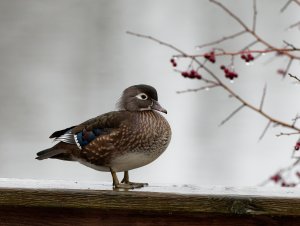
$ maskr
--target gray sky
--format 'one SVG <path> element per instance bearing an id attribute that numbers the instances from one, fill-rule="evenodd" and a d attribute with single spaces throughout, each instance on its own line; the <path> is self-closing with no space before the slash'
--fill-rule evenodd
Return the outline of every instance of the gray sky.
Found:
<path id="1" fill-rule="evenodd" d="M 130 85 L 144 83 L 157 87 L 160 102 L 168 111 L 167 118 L 171 125 L 173 132 L 171 144 L 165 153 L 152 164 L 132 171 L 131 176 L 134 181 L 143 181 L 153 183 L 188 183 L 204 185 L 257 185 L 280 168 L 290 164 L 292 148 L 297 138 L 292 136 L 278 138 L 274 135 L 285 130 L 273 127 L 259 143 L 258 138 L 266 125 L 267 120 L 245 108 L 224 126 L 218 127 L 219 123 L 240 105 L 220 89 L 184 94 L 175 94 L 179 90 L 201 87 L 202 83 L 197 80 L 187 80 L 174 72 L 169 61 L 173 51 L 150 41 L 137 38 L 124 33 L 128 30 L 150 35 L 168 42 L 190 53 L 197 53 L 195 46 L 229 35 L 240 30 L 239 25 L 221 10 L 207 1 L 191 0 L 187 1 L 155 0 L 98 1 L 94 0 L 83 1 L 77 0 L 46 1 L 30 0 L 0 0 L 0 122 L 2 132 L 0 138 L 0 177 L 109 181 L 111 176 L 107 173 L 98 172 L 76 163 L 54 160 L 38 161 L 34 159 L 36 152 L 54 144 L 47 138 L 52 132 L 81 122 L 95 116 L 115 109 L 115 105 L 124 88 Z M 264 84 L 269 84 L 264 108 L 272 115 L 289 123 L 299 110 L 295 97 L 300 94 L 300 89 L 289 79 L 282 80 L 276 73 L 277 69 L 285 66 L 287 62 L 281 58 L 267 64 L 269 56 L 263 56 L 250 67 L 238 60 L 236 67 L 241 77 L 233 84 L 227 84 L 247 100 L 255 105 L 259 104 Z M 283 15 L 278 12 L 285 2 L 267 0 L 258 2 L 257 32 L 272 44 L 281 46 L 283 39 L 300 46 L 298 29 L 283 32 L 288 25 L 300 20 L 299 11 L 295 6 L 289 7 Z M 252 20 L 251 2 L 230 0 L 225 3 L 249 25 Z M 222 47 L 232 51 L 238 50 L 251 40 L 249 36 L 224 43 Z M 291 72 L 299 72 L 299 62 L 291 66 Z M 218 66 L 211 65 L 211 69 L 223 78 Z M 229 59 L 218 59 L 218 63 L 228 64 Z M 183 69 L 186 61 L 179 61 L 179 69 Z"/>

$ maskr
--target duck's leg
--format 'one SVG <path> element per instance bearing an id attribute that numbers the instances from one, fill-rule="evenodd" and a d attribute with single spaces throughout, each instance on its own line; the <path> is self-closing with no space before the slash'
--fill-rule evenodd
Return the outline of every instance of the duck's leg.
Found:
<path id="1" fill-rule="evenodd" d="M 113 186 L 115 187 L 120 184 L 116 173 L 117 172 L 113 171 L 110 167 L 110 171 L 112 176 L 113 182 Z"/>
<path id="2" fill-rule="evenodd" d="M 116 172 L 111 168 L 110 167 L 111 176 L 112 174 L 113 183 L 113 187 L 117 189 L 131 189 L 143 187 L 143 185 L 139 185 L 138 183 L 119 183 L 119 182 Z"/>
<path id="3" fill-rule="evenodd" d="M 130 182 L 129 179 L 129 173 L 128 171 L 124 171 L 124 176 L 121 182 L 122 183 L 131 185 L 135 187 L 136 188 L 145 187 L 143 186 L 148 186 L 148 183 L 142 183 Z"/>

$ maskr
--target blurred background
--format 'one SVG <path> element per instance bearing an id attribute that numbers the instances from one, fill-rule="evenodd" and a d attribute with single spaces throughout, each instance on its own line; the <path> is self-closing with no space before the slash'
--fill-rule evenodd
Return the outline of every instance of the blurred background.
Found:
<path id="1" fill-rule="evenodd" d="M 282 128 L 270 128 L 263 140 L 257 141 L 267 123 L 265 119 L 248 109 L 244 109 L 227 123 L 219 128 L 219 123 L 241 104 L 232 99 L 220 88 L 196 93 L 177 94 L 176 91 L 203 86 L 201 81 L 185 79 L 175 72 L 169 61 L 174 51 L 145 39 L 140 39 L 126 34 L 127 30 L 153 36 L 170 43 L 189 53 L 200 53 L 194 46 L 212 41 L 241 30 L 238 24 L 220 9 L 208 1 L 190 0 L 186 1 L 158 0 L 128 0 L 122 1 L 86 0 L 43 0 L 0 0 L 0 123 L 1 127 L 0 144 L 0 177 L 44 179 L 57 179 L 83 181 L 111 181 L 111 174 L 92 170 L 78 163 L 55 160 L 36 161 L 35 153 L 54 144 L 48 137 L 52 132 L 80 123 L 90 118 L 115 109 L 115 105 L 123 90 L 130 85 L 144 83 L 154 86 L 158 91 L 160 104 L 168 110 L 166 117 L 171 124 L 173 135 L 170 146 L 162 156 L 150 165 L 131 171 L 132 180 L 141 182 L 209 185 L 254 186 L 259 184 L 279 169 L 292 163 L 291 155 L 297 136 L 275 136 L 281 132 L 288 132 Z M 298 98 L 300 94 L 300 87 L 290 78 L 283 79 L 276 73 L 277 69 L 285 68 L 287 60 L 266 55 L 249 66 L 237 59 L 235 65 L 240 77 L 233 84 L 224 79 L 232 89 L 252 104 L 259 105 L 264 85 L 268 87 L 265 102 L 265 110 L 274 117 L 290 123 L 300 109 Z M 283 14 L 279 12 L 286 1 L 258 0 L 257 34 L 276 46 L 282 46 L 285 39 L 296 46 L 300 46 L 299 29 L 285 30 L 288 26 L 300 20 L 299 8 L 295 5 L 290 6 Z M 252 1 L 227 0 L 223 2 L 248 24 L 252 22 Z M 252 41 L 251 37 L 247 35 L 218 45 L 230 51 L 237 51 Z M 230 58 L 217 58 L 217 65 L 207 65 L 221 78 L 225 77 L 218 65 L 230 63 Z M 294 62 L 289 71 L 299 75 L 299 63 Z M 178 69 L 185 69 L 187 63 L 183 60 L 178 60 Z"/>

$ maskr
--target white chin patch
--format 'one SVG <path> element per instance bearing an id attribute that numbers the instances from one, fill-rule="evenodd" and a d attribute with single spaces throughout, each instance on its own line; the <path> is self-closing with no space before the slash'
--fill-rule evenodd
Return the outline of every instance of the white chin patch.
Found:
<path id="1" fill-rule="evenodd" d="M 151 110 L 151 106 L 150 106 L 146 108 L 140 108 L 139 111 L 142 111 Z"/>

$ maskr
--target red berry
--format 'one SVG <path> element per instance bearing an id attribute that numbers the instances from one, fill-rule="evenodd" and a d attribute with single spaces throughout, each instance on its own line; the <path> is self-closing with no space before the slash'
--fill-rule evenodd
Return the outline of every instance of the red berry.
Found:
<path id="1" fill-rule="evenodd" d="M 300 142 L 297 142 L 295 146 L 294 145 L 294 150 L 298 151 L 300 148 Z"/>
<path id="2" fill-rule="evenodd" d="M 241 56 L 242 59 L 246 59 L 246 57 L 243 53 Z"/>
<path id="3" fill-rule="evenodd" d="M 253 55 L 252 54 L 248 54 L 247 57 L 249 61 L 253 61 L 254 59 Z"/>
<path id="4" fill-rule="evenodd" d="M 194 70 L 191 70 L 190 73 L 193 77 L 194 76 L 198 73 Z"/>
<path id="5" fill-rule="evenodd" d="M 221 65 L 220 68 L 222 70 L 224 70 L 226 67 L 223 65 Z"/>
<path id="6" fill-rule="evenodd" d="M 176 62 L 175 61 L 174 58 L 171 58 L 170 61 L 172 63 Z"/>
<path id="7" fill-rule="evenodd" d="M 270 179 L 274 181 L 275 183 L 279 182 L 282 178 L 280 174 L 277 174 L 273 175 Z M 283 183 L 284 183 L 284 182 L 283 181 Z"/>
<path id="8" fill-rule="evenodd" d="M 210 54 L 209 53 L 205 53 L 204 56 L 207 60 L 208 59 L 210 58 Z"/>
<path id="9" fill-rule="evenodd" d="M 189 75 L 190 74 L 186 71 L 182 72 L 181 71 L 181 75 L 184 77 L 188 77 Z"/>
<path id="10" fill-rule="evenodd" d="M 175 63 L 174 61 L 172 65 L 174 66 L 172 67 L 174 67 L 178 66 L 177 65 L 176 61 Z"/>

